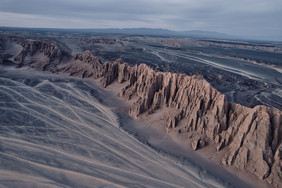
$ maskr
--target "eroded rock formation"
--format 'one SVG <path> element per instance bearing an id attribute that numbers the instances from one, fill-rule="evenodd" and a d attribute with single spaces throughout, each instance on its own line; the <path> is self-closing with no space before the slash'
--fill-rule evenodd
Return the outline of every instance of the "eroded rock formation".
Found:
<path id="1" fill-rule="evenodd" d="M 173 131 L 180 134 L 191 132 L 197 133 L 198 137 L 193 140 L 192 145 L 195 150 L 206 145 L 206 139 L 217 144 L 216 149 L 220 150 L 224 148 L 228 148 L 226 153 L 222 160 L 222 164 L 233 165 L 241 169 L 246 169 L 261 179 L 267 179 L 268 182 L 276 187 L 281 187 L 282 166 L 281 162 L 282 152 L 281 134 L 282 115 L 281 111 L 264 106 L 257 106 L 253 108 L 248 108 L 238 104 L 233 104 L 228 102 L 226 96 L 222 94 L 215 89 L 201 76 L 189 76 L 182 74 L 155 71 L 146 65 L 142 64 L 138 66 L 131 66 L 119 59 L 112 63 L 108 62 L 103 64 L 87 50 L 81 55 L 76 55 L 67 63 L 61 67 L 55 69 L 73 76 L 92 78 L 100 78 L 101 86 L 106 87 L 114 82 L 125 83 L 121 89 L 118 95 L 129 100 L 134 99 L 134 103 L 129 108 L 128 113 L 132 116 L 138 116 L 144 113 L 150 114 L 157 110 L 169 109 L 171 113 L 167 114 L 165 118 L 167 131 Z M 54 47 L 46 44 L 27 41 L 24 45 L 24 51 L 18 56 L 21 62 L 28 54 L 32 55 L 39 50 L 51 59 L 54 58 L 62 59 L 62 52 Z"/>
<path id="2" fill-rule="evenodd" d="M 276 186 L 280 186 L 281 174 L 281 132 L 282 112 L 265 106 L 257 106 L 254 108 L 249 108 L 236 104 L 232 104 L 228 102 L 226 96 L 219 92 L 200 76 L 189 76 L 181 74 L 158 72 L 155 71 L 144 64 L 137 66 L 130 66 L 119 59 L 112 63 L 101 64 L 90 52 L 85 52 L 83 55 L 74 57 L 78 62 L 74 62 L 69 66 L 74 68 L 76 63 L 81 69 L 66 69 L 71 74 L 78 73 L 82 77 L 86 77 L 101 78 L 101 86 L 106 87 L 114 81 L 121 83 L 126 82 L 126 86 L 120 90 L 119 95 L 129 100 L 133 98 L 137 98 L 135 102 L 129 108 L 129 114 L 132 116 L 137 116 L 143 113 L 152 113 L 156 110 L 164 108 L 170 108 L 172 113 L 167 116 L 167 131 L 174 131 L 179 133 L 196 132 L 207 137 L 208 139 L 217 144 L 217 150 L 228 147 L 228 151 L 222 161 L 224 164 L 233 165 L 239 168 L 248 170 L 259 178 L 263 179 L 267 178 L 267 181 Z M 204 147 L 205 142 L 198 137 L 192 142 L 194 150 L 199 147 Z M 84 69 L 82 64 L 91 64 Z M 181 121 L 185 123 L 178 124 Z"/>
<path id="3" fill-rule="evenodd" d="M 67 52 L 62 50 L 56 45 L 47 41 L 28 39 L 27 39 L 22 42 L 20 42 L 20 44 L 23 48 L 23 49 L 20 54 L 18 54 L 16 58 L 15 56 L 15 61 L 18 62 L 18 67 L 20 67 L 25 64 L 29 64 L 30 66 L 39 70 L 45 70 L 47 66 L 52 66 L 47 70 L 51 70 L 55 68 L 55 65 L 57 65 L 61 62 L 63 58 L 69 58 L 70 56 Z"/>

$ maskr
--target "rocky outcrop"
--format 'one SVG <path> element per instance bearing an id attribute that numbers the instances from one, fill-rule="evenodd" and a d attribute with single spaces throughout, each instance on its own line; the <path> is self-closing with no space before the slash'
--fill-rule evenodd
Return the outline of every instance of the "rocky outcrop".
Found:
<path id="1" fill-rule="evenodd" d="M 191 145 L 193 150 L 196 150 L 202 148 L 206 145 L 206 141 L 198 135 L 197 135 L 193 137 L 192 136 L 192 140 Z"/>
<path id="2" fill-rule="evenodd" d="M 134 70 L 134 67 L 129 66 L 128 64 L 123 62 L 122 59 L 118 59 L 114 62 L 113 63 L 109 62 L 107 62 L 103 64 L 99 61 L 97 57 L 93 56 L 90 51 L 86 51 L 82 54 L 77 54 L 73 57 L 71 61 L 66 64 L 65 66 L 60 69 L 60 71 L 68 74 L 71 76 L 75 76 L 83 78 L 93 78 L 95 79 L 100 78 L 100 80 L 101 86 L 106 87 L 113 82 L 117 80 L 119 83 L 123 83 L 125 81 L 133 82 L 135 80 L 131 80 L 132 74 Z"/>
<path id="3" fill-rule="evenodd" d="M 228 102 L 226 96 L 222 94 L 215 89 L 200 75 L 192 76 L 167 72 L 157 72 L 144 64 L 131 66 L 119 59 L 112 63 L 108 62 L 103 64 L 88 51 L 80 55 L 76 55 L 59 70 L 72 76 L 100 79 L 101 86 L 106 87 L 114 82 L 123 83 L 118 96 L 130 100 L 134 98 L 134 102 L 129 108 L 128 113 L 132 116 L 136 117 L 145 113 L 150 114 L 157 110 L 169 109 L 171 113 L 167 113 L 165 118 L 167 131 L 172 131 L 180 134 L 192 132 L 198 135 L 192 139 L 192 148 L 196 150 L 206 145 L 208 140 L 216 144 L 216 148 L 218 151 L 224 148 L 226 152 L 221 163 L 228 165 L 233 165 L 241 169 L 246 169 L 261 179 L 267 179 L 268 182 L 276 187 L 281 187 L 281 173 L 282 140 L 281 136 L 282 112 L 265 106 L 257 106 L 253 108 L 248 108 L 238 104 L 233 104 Z M 34 53 L 34 48 L 29 46 L 29 53 Z M 45 48 L 41 46 L 43 52 Z"/>
<path id="4" fill-rule="evenodd" d="M 47 41 L 28 39 L 27 39 L 22 42 L 20 42 L 20 44 L 23 48 L 23 49 L 20 54 L 18 54 L 16 58 L 15 56 L 15 61 L 19 62 L 18 63 L 18 67 L 20 67 L 23 65 L 29 65 L 34 68 L 41 70 L 45 70 L 45 68 L 49 65 L 54 65 L 49 69 L 54 69 L 55 65 L 58 65 L 60 61 L 61 62 L 63 58 L 69 58 L 70 54 L 62 50 L 56 45 Z"/>
<path id="5" fill-rule="evenodd" d="M 90 77 L 95 79 L 101 77 L 103 74 L 104 76 L 104 69 L 103 64 L 100 63 L 98 59 L 99 58 L 94 57 L 89 51 L 86 51 L 82 54 L 76 54 L 66 65 L 61 68 L 60 67 L 60 72 L 68 73 L 71 76 L 75 76 L 83 78 L 85 77 L 90 78 Z"/>
<path id="6" fill-rule="evenodd" d="M 282 176 L 281 172 L 282 164 L 282 143 L 281 143 L 275 153 L 273 163 L 271 170 L 271 172 L 268 178 L 267 179 L 268 182 L 275 187 L 281 187 L 281 182 Z"/>
<path id="7" fill-rule="evenodd" d="M 261 179 L 267 178 L 272 171 L 271 168 L 275 162 L 274 154 L 279 150 L 279 146 L 281 143 L 281 128 L 282 116 L 280 111 L 265 107 L 266 106 L 258 106 L 252 109 L 237 105 L 231 105 L 228 129 L 218 136 L 219 144 L 228 145 L 230 152 L 224 157 L 223 162 L 225 164 L 234 165 L 240 168 L 247 169 Z"/>

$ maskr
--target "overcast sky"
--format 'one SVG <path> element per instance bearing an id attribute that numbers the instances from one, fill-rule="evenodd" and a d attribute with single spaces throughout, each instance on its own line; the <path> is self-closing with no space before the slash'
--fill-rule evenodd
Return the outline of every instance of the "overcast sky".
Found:
<path id="1" fill-rule="evenodd" d="M 45 27 L 58 28 L 137 28 L 141 27 L 152 28 L 164 28 L 178 31 L 189 30 L 194 30 L 213 31 L 240 36 L 247 36 L 260 37 L 263 39 L 277 39 L 282 40 L 282 0 L 0 0 L 0 26 L 34 27 L 47 28 Z"/>

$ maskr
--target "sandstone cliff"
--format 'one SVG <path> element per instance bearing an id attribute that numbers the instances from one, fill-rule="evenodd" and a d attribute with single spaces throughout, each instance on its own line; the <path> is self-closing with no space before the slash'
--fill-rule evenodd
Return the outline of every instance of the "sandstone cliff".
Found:
<path id="1" fill-rule="evenodd" d="M 197 136 L 192 143 L 192 146 L 195 150 L 206 145 L 206 142 L 215 142 L 217 151 L 227 148 L 221 163 L 228 165 L 233 165 L 241 169 L 246 169 L 261 179 L 265 179 L 275 187 L 281 187 L 282 166 L 281 162 L 282 154 L 282 140 L 281 136 L 282 112 L 265 106 L 257 106 L 253 108 L 248 108 L 238 104 L 233 104 L 228 102 L 226 96 L 222 94 L 215 89 L 201 76 L 191 76 L 166 72 L 157 72 L 150 68 L 144 64 L 137 66 L 131 66 L 119 59 L 112 63 L 110 62 L 102 63 L 88 51 L 80 55 L 76 55 L 67 63 L 59 68 L 56 63 L 54 66 L 57 70 L 73 76 L 92 78 L 96 79 L 99 78 L 102 86 L 106 87 L 114 82 L 124 83 L 118 95 L 129 100 L 134 100 L 134 104 L 129 107 L 128 113 L 132 116 L 138 116 L 145 113 L 151 114 L 158 110 L 169 108 L 171 113 L 166 114 L 165 118 L 167 123 L 166 126 L 167 131 L 172 131 L 182 134 L 190 132 L 195 132 Z M 34 41 L 27 41 L 23 44 L 24 49 L 18 57 L 21 62 L 28 54 L 31 55 L 39 51 L 50 59 L 56 58 L 61 60 L 63 53 L 55 47 L 42 43 L 38 43 Z"/>

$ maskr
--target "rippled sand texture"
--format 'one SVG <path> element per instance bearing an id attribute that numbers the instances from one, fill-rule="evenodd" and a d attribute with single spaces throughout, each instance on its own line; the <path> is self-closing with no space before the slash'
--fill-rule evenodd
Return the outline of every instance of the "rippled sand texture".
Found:
<path id="1" fill-rule="evenodd" d="M 192 166 L 185 166 L 161 155 L 139 142 L 134 138 L 120 130 L 118 119 L 110 109 L 97 102 L 105 96 L 99 89 L 80 80 L 36 75 L 32 77 L 33 73 L 21 74 L 12 71 L 11 75 L 1 72 L 0 81 L 0 180 L 0 186 L 15 187 L 68 187 L 95 187 L 105 185 L 116 187 L 120 186 L 133 187 L 211 187 L 225 187 L 229 185 L 218 179 L 214 178 L 205 171 Z"/>

